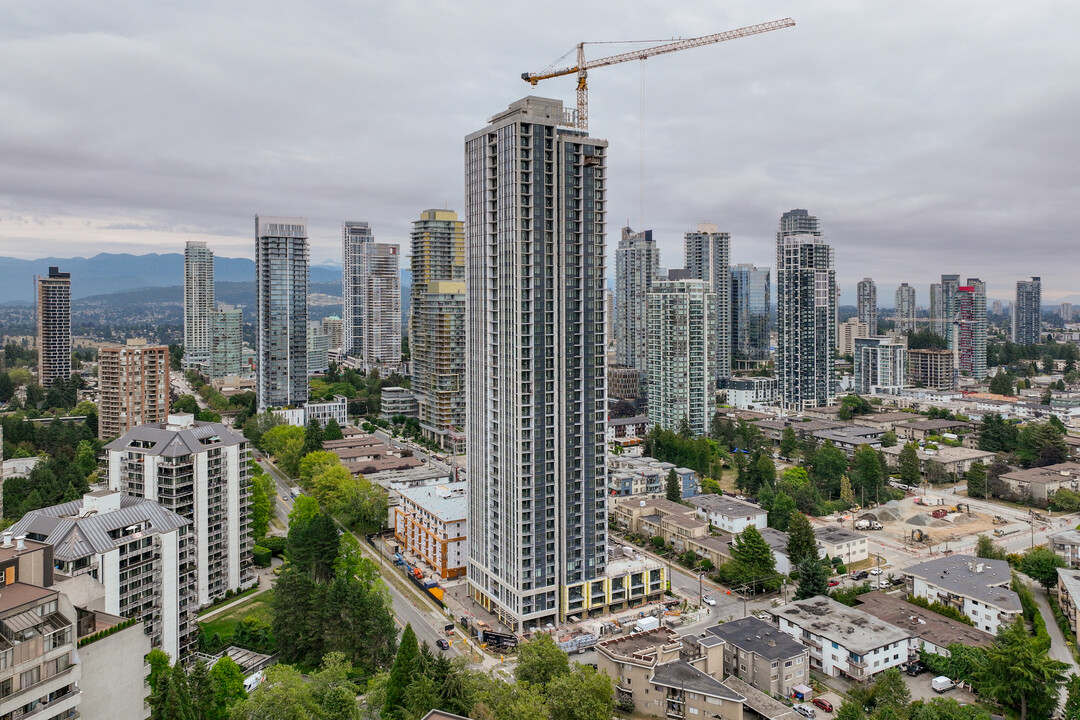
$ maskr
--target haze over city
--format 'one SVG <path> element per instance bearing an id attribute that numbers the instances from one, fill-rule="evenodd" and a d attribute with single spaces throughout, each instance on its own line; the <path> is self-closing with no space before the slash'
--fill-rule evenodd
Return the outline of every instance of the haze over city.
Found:
<path id="1" fill-rule="evenodd" d="M 918 286 L 918 304 L 926 305 L 926 286 L 944 271 L 982 277 L 991 297 L 1009 298 L 1017 278 L 1042 275 L 1044 302 L 1070 298 L 1069 268 L 1080 176 L 1071 132 L 1080 122 L 1075 29 L 1080 13 L 1075 3 L 905 3 L 901 5 L 787 2 L 759 5 L 624 3 L 616 8 L 556 2 L 528 10 L 514 4 L 262 4 L 255 14 L 248 5 L 212 3 L 86 5 L 68 2 L 47 8 L 25 2 L 9 8 L 0 35 L 0 91 L 9 109 L 0 120 L 0 254 L 26 258 L 120 252 L 177 252 L 188 239 L 208 240 L 221 256 L 252 257 L 252 217 L 256 212 L 307 216 L 313 263 L 340 259 L 340 220 L 363 217 L 382 241 L 403 242 L 420 208 L 462 208 L 462 137 L 527 93 L 573 101 L 573 78 L 552 79 L 530 89 L 519 74 L 543 69 L 579 42 L 691 37 L 790 16 L 796 28 L 591 72 L 591 134 L 610 140 L 609 254 L 619 225 L 654 229 L 666 267 L 682 264 L 682 233 L 706 220 L 733 234 L 732 261 L 774 265 L 773 236 L 779 214 L 795 206 L 810 209 L 835 250 L 843 303 L 852 303 L 854 282 L 871 274 L 884 290 L 904 281 Z M 595 58 L 634 46 L 595 45 L 586 50 Z M 645 189 L 640 202 L 643 126 Z"/>

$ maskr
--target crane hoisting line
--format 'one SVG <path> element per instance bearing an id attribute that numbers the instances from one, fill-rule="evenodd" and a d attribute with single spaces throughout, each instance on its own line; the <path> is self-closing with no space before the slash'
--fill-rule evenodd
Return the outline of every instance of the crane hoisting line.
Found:
<path id="1" fill-rule="evenodd" d="M 754 25 L 705 36 L 680 40 L 648 48 L 640 49 L 590 61 L 585 60 L 585 45 L 590 43 L 580 42 L 577 47 L 577 65 L 556 70 L 547 70 L 535 73 L 522 73 L 522 79 L 534 86 L 541 80 L 573 74 L 577 74 L 577 116 L 564 124 L 583 130 L 588 130 L 588 101 L 587 80 L 588 70 L 634 60 L 642 60 L 658 55 L 731 40 L 794 26 L 795 22 L 790 17 L 780 20 Z"/>

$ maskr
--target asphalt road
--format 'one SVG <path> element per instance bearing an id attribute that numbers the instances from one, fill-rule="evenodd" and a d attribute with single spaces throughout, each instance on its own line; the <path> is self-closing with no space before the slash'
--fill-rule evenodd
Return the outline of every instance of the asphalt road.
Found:
<path id="1" fill-rule="evenodd" d="M 384 576 L 391 598 L 391 604 L 395 620 L 401 630 L 410 622 L 419 642 L 428 642 L 432 649 L 437 651 L 436 644 L 437 639 L 446 637 L 442 629 L 450 619 L 435 621 L 434 606 L 415 596 L 410 591 L 408 596 L 398 588 L 396 583 L 401 583 L 408 587 L 409 582 L 399 568 L 387 559 L 372 557 L 380 562 L 380 574 Z M 278 491 L 275 503 L 275 513 L 287 532 L 288 516 L 292 509 L 293 502 L 289 480 L 283 472 L 264 458 L 259 464 L 274 478 Z M 442 651 L 452 657 L 461 654 L 457 647 L 460 637 L 460 633 L 454 633 L 449 651 Z M 362 537 L 356 537 L 363 550 L 374 556 L 377 554 Z"/>

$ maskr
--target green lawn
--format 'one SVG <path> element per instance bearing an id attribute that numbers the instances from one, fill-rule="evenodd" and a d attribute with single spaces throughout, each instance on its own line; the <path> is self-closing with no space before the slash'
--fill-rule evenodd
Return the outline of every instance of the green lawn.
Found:
<path id="1" fill-rule="evenodd" d="M 231 636 L 235 627 L 241 620 L 250 617 L 266 623 L 272 623 L 272 616 L 270 604 L 274 590 L 268 590 L 223 613 L 216 615 L 212 619 L 199 623 L 209 638 L 216 634 L 223 638 Z"/>

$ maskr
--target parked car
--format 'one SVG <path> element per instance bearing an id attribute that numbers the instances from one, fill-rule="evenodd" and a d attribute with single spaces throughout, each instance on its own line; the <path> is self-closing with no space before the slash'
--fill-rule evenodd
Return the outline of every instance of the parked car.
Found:
<path id="1" fill-rule="evenodd" d="M 833 712 L 833 707 L 831 703 L 823 698 L 816 698 L 811 702 L 816 706 L 824 711 L 829 713 Z"/>
<path id="2" fill-rule="evenodd" d="M 878 587 L 881 589 L 887 589 L 891 587 L 891 584 L 887 581 L 883 580 L 878 583 Z"/>
<path id="3" fill-rule="evenodd" d="M 702 599 L 704 603 L 710 606 L 716 606 L 716 601 L 709 595 L 705 595 Z"/>
<path id="4" fill-rule="evenodd" d="M 891 581 L 892 586 L 896 586 L 901 585 L 905 583 L 904 577 L 894 577 Z"/>
<path id="5" fill-rule="evenodd" d="M 920 661 L 916 661 L 908 664 L 905 672 L 912 677 L 916 677 L 925 672 L 926 668 Z"/>
<path id="6" fill-rule="evenodd" d="M 816 713 L 813 707 L 807 703 L 800 703 L 802 704 L 795 705 L 793 709 L 801 715 L 807 718 L 816 718 Z"/>
<path id="7" fill-rule="evenodd" d="M 759 612 L 754 614 L 756 618 L 764 622 L 772 622 L 772 616 L 767 613 L 763 612 Z"/>
<path id="8" fill-rule="evenodd" d="M 883 571 L 879 568 L 875 567 L 869 571 L 869 574 L 872 575 L 876 576 L 881 575 Z"/>
<path id="9" fill-rule="evenodd" d="M 859 571 L 851 575 L 854 580 L 861 580 L 866 579 L 869 575 L 868 571 Z"/>
<path id="10" fill-rule="evenodd" d="M 831 587 L 835 587 L 840 585 L 840 581 L 838 580 L 829 580 L 828 582 L 828 586 Z"/>
<path id="11" fill-rule="evenodd" d="M 448 650 L 450 646 L 449 642 L 442 638 L 438 638 L 436 641 L 436 646 L 442 650 Z"/>

